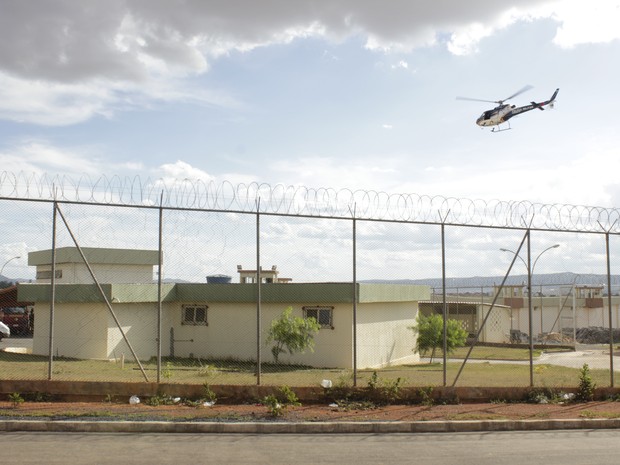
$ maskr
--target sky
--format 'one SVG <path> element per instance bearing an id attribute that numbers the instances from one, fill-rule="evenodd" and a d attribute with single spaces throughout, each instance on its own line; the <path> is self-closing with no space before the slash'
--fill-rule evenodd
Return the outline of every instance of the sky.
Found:
<path id="1" fill-rule="evenodd" d="M 118 176 L 332 188 L 478 199 L 525 200 L 535 202 L 615 207 L 619 202 L 620 92 L 620 0 L 502 1 L 322 0 L 199 0 L 0 0 L 0 161 L 5 172 L 73 176 Z M 495 104 L 456 99 L 461 96 L 493 101 L 504 99 L 527 85 L 533 88 L 509 101 L 517 106 L 547 99 L 559 88 L 555 109 L 526 113 L 511 119 L 511 130 L 493 133 L 474 124 L 480 114 Z"/>

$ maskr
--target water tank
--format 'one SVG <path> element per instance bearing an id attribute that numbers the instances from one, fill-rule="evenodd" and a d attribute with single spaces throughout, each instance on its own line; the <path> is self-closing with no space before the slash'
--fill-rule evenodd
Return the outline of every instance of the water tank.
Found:
<path id="1" fill-rule="evenodd" d="M 232 277 L 227 275 L 219 274 L 215 275 L 210 275 L 206 277 L 207 281 L 207 283 L 214 284 L 227 284 L 231 283 Z"/>

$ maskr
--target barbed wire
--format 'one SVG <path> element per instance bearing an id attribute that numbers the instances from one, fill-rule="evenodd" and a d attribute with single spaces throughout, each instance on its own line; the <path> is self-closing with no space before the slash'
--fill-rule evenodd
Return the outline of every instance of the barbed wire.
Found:
<path id="1" fill-rule="evenodd" d="M 12 199 L 123 205 L 242 212 L 330 218 L 354 218 L 364 220 L 391 221 L 471 226 L 582 232 L 599 232 L 620 233 L 620 209 L 564 204 L 545 204 L 523 201 L 484 200 L 413 194 L 391 194 L 380 191 L 321 188 L 278 184 L 217 182 L 200 180 L 111 176 L 94 177 L 83 175 L 77 178 L 69 176 L 0 171 L 0 197 Z"/>

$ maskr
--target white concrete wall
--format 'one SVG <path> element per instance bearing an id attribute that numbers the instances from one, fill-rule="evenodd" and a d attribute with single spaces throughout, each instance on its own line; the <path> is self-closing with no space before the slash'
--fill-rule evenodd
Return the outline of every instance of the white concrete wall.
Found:
<path id="1" fill-rule="evenodd" d="M 98 304 L 62 304 L 55 307 L 53 351 L 53 355 L 86 359 L 102 359 L 107 358 L 107 317 L 108 311 L 105 306 Z M 40 355 L 49 355 L 49 334 L 50 312 L 49 306 L 35 305 L 35 332 L 33 338 L 33 353 Z"/>
<path id="2" fill-rule="evenodd" d="M 157 355 L 157 321 L 158 307 L 156 303 L 144 303 L 140 304 L 112 304 L 113 309 L 122 329 L 139 359 L 146 360 Z M 108 334 L 105 358 L 112 359 L 118 359 L 124 354 L 125 359 L 132 359 L 133 356 L 123 337 L 122 333 L 108 310 L 106 325 Z M 169 338 L 167 331 L 162 330 L 162 350 L 167 350 Z M 164 316 L 162 320 L 162 328 L 167 328 L 169 324 Z M 162 311 L 163 316 L 168 312 Z"/>
<path id="3" fill-rule="evenodd" d="M 510 343 L 510 309 L 501 307 L 494 307 L 489 315 L 481 335 L 481 341 L 492 343 Z M 478 320 L 481 324 L 489 310 L 489 307 L 481 306 L 478 307 L 479 313 Z"/>
<path id="4" fill-rule="evenodd" d="M 256 332 L 256 304 L 210 303 L 208 311 L 208 326 L 194 325 L 182 325 L 182 304 L 178 303 L 170 307 L 170 321 L 175 333 L 175 339 L 186 341 L 175 343 L 175 356 L 188 357 L 190 353 L 195 357 L 214 358 L 233 358 L 243 360 L 255 360 L 257 351 Z M 309 350 L 304 353 L 288 354 L 281 354 L 279 359 L 280 363 L 297 363 L 320 367 L 340 367 L 351 368 L 352 355 L 351 312 L 348 305 L 334 305 L 333 319 L 334 329 L 321 329 L 314 339 L 315 343 L 314 352 Z M 261 308 L 262 314 L 261 322 L 263 343 L 261 349 L 263 361 L 272 362 L 271 345 L 265 344 L 272 321 L 280 317 L 287 305 L 277 304 L 263 304 Z M 292 305 L 294 316 L 303 317 L 302 305 Z"/>
<path id="5" fill-rule="evenodd" d="M 572 323 L 573 313 L 570 299 L 561 311 L 561 318 L 557 319 L 561 308 L 559 304 L 544 305 L 542 319 L 542 328 L 545 333 L 552 332 L 559 332 L 563 327 L 568 327 L 572 328 Z M 602 308 L 591 308 L 577 307 L 575 312 L 576 328 L 595 327 L 609 327 L 608 310 L 606 306 Z M 522 308 L 520 309 L 513 309 L 512 313 L 513 317 L 513 328 L 528 333 L 528 308 Z M 541 331 L 541 316 L 539 303 L 537 301 L 533 309 L 533 325 L 535 338 Z M 615 328 L 620 327 L 620 305 L 614 303 L 612 306 L 612 323 Z"/>
<path id="6" fill-rule="evenodd" d="M 162 322 L 162 355 L 170 355 L 170 328 L 174 329 L 174 351 L 176 357 L 215 358 L 230 358 L 244 360 L 256 360 L 256 304 L 210 303 L 208 310 L 208 325 L 182 325 L 182 303 L 164 303 Z M 417 314 L 417 303 L 374 303 L 358 305 L 358 368 L 377 367 L 395 364 L 419 362 L 419 355 L 414 353 L 415 334 L 406 327 L 414 325 Z M 125 359 L 132 359 L 132 354 L 107 307 L 103 304 L 57 304 L 56 309 L 54 353 L 63 356 L 87 359 L 117 359 L 124 355 Z M 352 344 L 352 306 L 348 304 L 333 304 L 333 329 L 321 329 L 315 337 L 314 351 L 280 355 L 280 363 L 309 365 L 317 367 L 352 368 L 353 357 Z M 142 361 L 157 355 L 157 303 L 132 304 L 114 303 L 113 309 L 134 350 Z M 49 310 L 39 304 L 35 310 L 36 320 L 33 353 L 48 355 Z M 287 305 L 266 303 L 262 307 L 262 361 L 273 361 L 270 345 L 265 344 L 272 320 L 278 319 Z M 303 317 L 302 305 L 292 305 L 293 315 Z"/>
<path id="7" fill-rule="evenodd" d="M 376 368 L 385 366 L 420 362 L 419 354 L 413 352 L 416 342 L 416 334 L 407 327 L 415 326 L 418 312 L 417 303 L 407 302 L 399 303 L 373 303 L 359 304 L 357 320 L 358 325 L 357 338 L 357 362 L 358 368 Z"/>

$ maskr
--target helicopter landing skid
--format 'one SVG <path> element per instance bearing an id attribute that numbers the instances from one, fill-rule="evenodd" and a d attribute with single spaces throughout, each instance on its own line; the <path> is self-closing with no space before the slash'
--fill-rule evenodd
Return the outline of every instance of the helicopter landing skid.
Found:
<path id="1" fill-rule="evenodd" d="M 505 128 L 501 128 L 499 124 L 497 127 L 492 128 L 491 132 L 499 132 L 506 131 L 512 129 L 509 122 L 508 125 L 509 126 Z"/>

